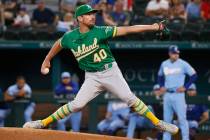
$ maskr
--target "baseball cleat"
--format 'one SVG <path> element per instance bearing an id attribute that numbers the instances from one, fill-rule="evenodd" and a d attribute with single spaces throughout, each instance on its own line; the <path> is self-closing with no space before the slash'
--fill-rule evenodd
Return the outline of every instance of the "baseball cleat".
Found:
<path id="1" fill-rule="evenodd" d="M 169 132 L 170 133 L 173 135 L 177 133 L 178 133 L 179 129 L 176 125 L 165 122 L 161 120 L 159 122 L 155 127 L 160 130 Z"/>
<path id="2" fill-rule="evenodd" d="M 44 126 L 41 120 L 36 120 L 38 121 L 34 121 L 26 122 L 23 126 L 23 128 L 27 128 L 40 129 L 44 128 Z"/>

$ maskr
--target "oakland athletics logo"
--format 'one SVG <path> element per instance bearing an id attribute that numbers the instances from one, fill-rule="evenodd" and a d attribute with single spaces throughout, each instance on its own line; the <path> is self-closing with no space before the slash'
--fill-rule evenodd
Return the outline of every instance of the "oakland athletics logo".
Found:
<path id="1" fill-rule="evenodd" d="M 75 50 L 71 49 L 71 50 L 76 58 L 77 60 L 78 61 L 79 61 L 83 58 L 87 56 L 96 51 L 99 47 L 100 46 L 96 43 L 98 42 L 97 38 L 94 38 L 93 44 L 88 46 L 85 46 L 85 44 L 81 44 L 83 45 L 77 47 L 77 50 Z"/>

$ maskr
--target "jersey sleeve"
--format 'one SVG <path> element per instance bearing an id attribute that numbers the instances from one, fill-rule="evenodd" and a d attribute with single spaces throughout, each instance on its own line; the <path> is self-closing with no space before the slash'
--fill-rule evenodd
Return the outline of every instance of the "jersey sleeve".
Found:
<path id="1" fill-rule="evenodd" d="M 115 26 L 103 26 L 99 28 L 100 32 L 100 37 L 102 40 L 106 40 L 110 38 L 115 37 L 117 32 L 117 27 Z"/>
<path id="2" fill-rule="evenodd" d="M 63 37 L 62 37 L 59 39 L 60 45 L 62 48 L 68 48 L 68 38 L 66 34 L 64 34 Z"/>
<path id="3" fill-rule="evenodd" d="M 9 92 L 7 93 L 11 96 L 15 96 L 16 93 L 15 88 L 14 86 L 10 86 L 7 91 Z"/>
<path id="4" fill-rule="evenodd" d="M 164 76 L 163 67 L 163 62 L 160 67 L 158 72 L 158 76 Z"/>
<path id="5" fill-rule="evenodd" d="M 25 97 L 26 97 L 30 98 L 32 93 L 31 87 L 28 85 L 26 85 L 24 89 L 26 94 Z"/>
<path id="6" fill-rule="evenodd" d="M 189 75 L 190 76 L 191 76 L 197 72 L 194 70 L 194 69 L 189 63 L 185 62 L 184 63 L 184 70 L 185 74 Z"/>
<path id="7" fill-rule="evenodd" d="M 206 105 L 202 105 L 202 110 L 203 114 L 204 112 L 208 112 L 209 110 Z"/>

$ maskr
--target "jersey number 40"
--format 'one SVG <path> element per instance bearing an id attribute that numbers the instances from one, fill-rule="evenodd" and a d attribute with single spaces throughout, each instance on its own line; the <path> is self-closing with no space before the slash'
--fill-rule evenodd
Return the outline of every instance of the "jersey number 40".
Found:
<path id="1" fill-rule="evenodd" d="M 104 49 L 101 49 L 99 52 L 94 54 L 94 62 L 100 62 L 107 57 L 107 55 Z"/>

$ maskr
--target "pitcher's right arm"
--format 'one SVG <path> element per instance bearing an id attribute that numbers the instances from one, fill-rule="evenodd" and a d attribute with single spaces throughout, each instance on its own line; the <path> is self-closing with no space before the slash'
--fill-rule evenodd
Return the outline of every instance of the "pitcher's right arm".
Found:
<path id="1" fill-rule="evenodd" d="M 46 68 L 50 68 L 50 62 L 56 54 L 58 54 L 62 49 L 60 41 L 61 39 L 57 40 L 53 45 L 53 46 L 48 53 L 43 62 L 41 68 L 41 73 L 43 74 L 47 74 L 45 71 Z"/>

